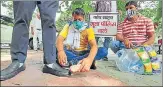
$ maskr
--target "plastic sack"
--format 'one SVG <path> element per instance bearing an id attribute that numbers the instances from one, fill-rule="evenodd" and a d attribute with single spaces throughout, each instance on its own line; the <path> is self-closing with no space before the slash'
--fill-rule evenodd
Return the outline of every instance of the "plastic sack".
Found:
<path id="1" fill-rule="evenodd" d="M 144 47 L 145 49 L 148 53 L 150 57 L 156 57 L 157 55 L 157 54 L 153 47 L 148 45 L 145 45 Z"/>
<path id="2" fill-rule="evenodd" d="M 116 64 L 119 70 L 123 72 L 131 72 L 139 74 L 144 74 L 144 66 L 142 62 L 136 52 L 132 49 L 121 49 L 123 50 L 119 50 L 116 54 L 117 54 L 119 58 L 116 60 Z"/>
<path id="3" fill-rule="evenodd" d="M 150 58 L 148 54 L 144 48 L 145 47 L 140 46 L 142 47 L 137 47 L 133 49 L 135 50 L 142 61 L 144 65 L 145 71 L 144 75 L 145 74 L 152 74 L 152 66 Z"/>
<path id="4" fill-rule="evenodd" d="M 145 49 L 148 53 L 150 57 L 151 62 L 152 64 L 151 63 L 152 67 L 152 72 L 153 74 L 157 74 L 161 73 L 162 69 L 161 65 L 162 67 L 162 65 L 160 60 L 158 59 L 157 54 L 153 47 L 148 45 L 145 45 L 144 47 Z"/>
<path id="5" fill-rule="evenodd" d="M 157 74 L 161 73 L 162 69 L 161 65 L 162 65 L 160 61 L 159 62 L 158 58 L 153 58 L 151 59 L 152 65 L 152 70 L 153 74 Z"/>

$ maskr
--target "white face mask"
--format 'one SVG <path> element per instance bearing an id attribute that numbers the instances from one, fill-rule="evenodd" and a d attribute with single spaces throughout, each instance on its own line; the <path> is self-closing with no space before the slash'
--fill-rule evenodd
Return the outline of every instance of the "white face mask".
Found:
<path id="1" fill-rule="evenodd" d="M 129 9 L 126 11 L 126 14 L 127 18 L 131 18 L 135 15 L 137 14 L 137 10 L 133 10 Z"/>

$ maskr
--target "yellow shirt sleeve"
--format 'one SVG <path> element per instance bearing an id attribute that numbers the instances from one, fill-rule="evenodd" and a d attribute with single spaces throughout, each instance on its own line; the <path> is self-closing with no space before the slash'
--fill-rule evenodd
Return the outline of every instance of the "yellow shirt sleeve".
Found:
<path id="1" fill-rule="evenodd" d="M 87 29 L 88 35 L 88 41 L 96 39 L 95 38 L 95 36 L 94 31 L 92 27 L 91 27 Z"/>
<path id="2" fill-rule="evenodd" d="M 62 30 L 59 35 L 60 35 L 65 38 L 66 38 L 68 34 L 69 26 L 67 23 Z"/>

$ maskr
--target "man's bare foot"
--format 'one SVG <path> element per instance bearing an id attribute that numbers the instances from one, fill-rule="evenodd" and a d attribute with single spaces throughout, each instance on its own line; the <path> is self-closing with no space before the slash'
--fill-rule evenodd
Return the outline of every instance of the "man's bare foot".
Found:
<path id="1" fill-rule="evenodd" d="M 78 72 L 79 68 L 80 68 L 81 64 L 76 64 L 78 65 L 74 65 L 70 66 L 70 71 L 73 73 Z"/>

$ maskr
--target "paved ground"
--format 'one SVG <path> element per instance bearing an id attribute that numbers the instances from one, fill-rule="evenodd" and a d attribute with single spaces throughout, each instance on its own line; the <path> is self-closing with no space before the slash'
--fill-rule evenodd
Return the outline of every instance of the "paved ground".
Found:
<path id="1" fill-rule="evenodd" d="M 104 61 L 102 62 L 97 62 L 98 67 L 98 71 L 99 71 L 105 74 L 114 78 L 118 79 L 123 82 L 130 86 L 161 86 L 162 84 L 162 74 L 156 75 L 140 75 L 131 73 L 127 73 L 121 72 L 115 67 L 115 62 L 113 61 Z"/>
<path id="2" fill-rule="evenodd" d="M 71 75 L 73 76 L 67 77 L 58 77 L 53 75 L 41 73 L 43 72 L 41 71 L 43 66 L 42 57 L 42 53 L 40 50 L 39 52 L 29 51 L 28 53 L 28 57 L 26 63 L 26 70 L 22 72 L 18 75 L 11 79 L 4 81 L 1 82 L 1 85 L 4 86 L 121 86 L 126 85 L 120 81 L 120 80 L 112 78 L 113 77 L 108 76 L 105 74 L 101 73 L 98 71 L 93 70 L 87 73 L 78 73 Z M 1 57 L 1 68 L 3 69 L 8 66 L 11 62 L 10 60 L 10 56 L 8 52 L 2 52 Z"/>
<path id="3" fill-rule="evenodd" d="M 158 75 L 139 75 L 131 73 L 127 73 L 121 72 L 116 68 L 115 61 L 111 60 L 107 61 L 97 61 L 96 63 L 98 68 L 97 70 L 86 73 L 77 73 L 70 77 L 57 77 L 49 74 L 45 74 L 41 72 L 42 66 L 43 68 L 42 61 L 42 53 L 41 51 L 37 52 L 33 51 L 29 50 L 31 51 L 28 51 L 28 57 L 26 63 L 26 70 L 20 73 L 20 74 L 13 78 L 9 80 L 1 82 L 1 85 L 4 86 L 10 86 L 10 85 L 14 86 L 18 85 L 21 86 L 25 86 L 29 85 L 33 86 L 67 86 L 65 85 L 72 86 L 107 86 L 120 85 L 139 86 L 161 86 L 162 84 L 162 74 Z M 11 62 L 10 59 L 9 51 L 5 51 L 1 52 L 1 67 L 2 69 L 6 67 Z M 112 58 L 113 60 L 115 56 L 112 56 Z"/>

